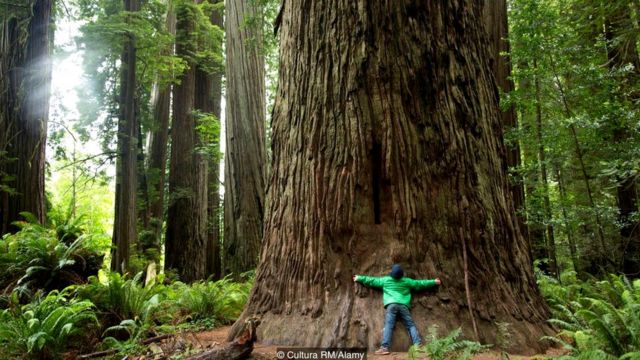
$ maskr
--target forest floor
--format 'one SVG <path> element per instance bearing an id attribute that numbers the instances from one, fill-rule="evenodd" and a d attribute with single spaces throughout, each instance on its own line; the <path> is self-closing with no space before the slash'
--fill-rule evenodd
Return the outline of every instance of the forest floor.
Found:
<path id="1" fill-rule="evenodd" d="M 211 330 L 192 333 L 186 336 L 181 336 L 182 340 L 189 343 L 187 346 L 193 349 L 206 349 L 218 346 L 225 343 L 230 326 L 226 326 Z M 278 346 L 266 345 L 257 342 L 255 344 L 251 359 L 260 360 L 268 360 L 277 359 L 276 354 Z M 551 358 L 559 356 L 563 354 L 562 349 L 551 348 L 544 354 L 529 356 L 510 355 L 508 359 L 518 359 L 527 360 Z M 409 357 L 407 352 L 394 352 L 389 355 L 376 355 L 372 353 L 367 354 L 367 360 L 405 360 Z M 486 360 L 503 359 L 500 352 L 492 351 L 488 351 L 474 356 L 473 359 L 478 360 Z M 151 359 L 154 357 L 146 357 L 146 359 Z M 166 341 L 170 343 L 171 339 Z M 160 347 L 166 347 L 161 345 Z"/>

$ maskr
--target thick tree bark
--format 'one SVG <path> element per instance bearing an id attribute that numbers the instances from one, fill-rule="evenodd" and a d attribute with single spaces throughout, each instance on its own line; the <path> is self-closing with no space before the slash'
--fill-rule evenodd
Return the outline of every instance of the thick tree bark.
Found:
<path id="1" fill-rule="evenodd" d="M 19 212 L 31 212 L 39 222 L 44 223 L 46 215 L 44 182 L 45 174 L 45 154 L 51 80 L 51 55 L 53 39 L 52 14 L 52 0 L 37 0 L 32 3 L 31 13 L 24 16 L 30 16 L 26 30 L 19 27 L 23 20 L 12 17 L 2 19 L 0 53 L 0 85 L 0 175 L 0 235 L 17 230 L 11 223 L 18 220 L 24 220 Z"/>
<path id="2" fill-rule="evenodd" d="M 420 330 L 437 323 L 444 332 L 462 326 L 468 337 L 472 332 L 470 309 L 476 319 L 481 341 L 492 343 L 496 338 L 495 321 L 511 322 L 513 334 L 513 352 L 530 353 L 540 351 L 539 337 L 550 331 L 545 322 L 548 312 L 535 284 L 528 245 L 518 228 L 504 165 L 498 96 L 487 61 L 488 51 L 483 29 L 481 4 L 471 1 L 331 1 L 327 3 L 287 0 L 284 4 L 281 30 L 279 87 L 273 117 L 273 163 L 260 264 L 247 307 L 232 332 L 250 315 L 262 318 L 258 336 L 265 343 L 313 346 L 364 346 L 372 349 L 378 344 L 383 326 L 381 293 L 365 289 L 351 281 L 352 274 L 384 275 L 393 263 L 404 264 L 409 276 L 420 278 L 441 277 L 444 285 L 434 294 L 416 294 L 411 312 Z M 405 332 L 395 331 L 394 347 L 408 347 L 409 341 Z M 468 268 L 470 304 L 461 271 Z"/>
<path id="3" fill-rule="evenodd" d="M 188 62 L 188 68 L 181 77 L 181 82 L 173 87 L 173 120 L 171 132 L 171 152 L 169 186 L 171 197 L 168 210 L 165 259 L 165 269 L 176 269 L 182 281 L 191 282 L 205 278 L 206 256 L 205 250 L 207 233 L 207 168 L 206 157 L 198 149 L 201 145 L 199 136 L 196 130 L 196 120 L 193 113 L 196 72 L 196 65 L 192 56 L 196 50 L 194 2 L 176 6 L 177 29 L 176 54 L 185 58 Z"/>
<path id="4" fill-rule="evenodd" d="M 248 0 L 227 0 L 225 28 L 226 32 L 226 127 L 224 221 L 225 230 L 224 237 L 223 272 L 236 274 L 253 269 L 257 264 L 263 232 L 263 216 L 265 185 L 265 103 L 264 60 L 261 50 L 262 44 L 261 27 L 255 24 L 247 25 L 246 20 L 252 17 L 261 16 L 254 5 Z"/>
<path id="5" fill-rule="evenodd" d="M 508 93 L 514 90 L 514 84 L 511 78 L 511 63 L 508 57 L 502 54 L 508 54 L 510 50 L 508 39 L 507 4 L 506 0 L 485 1 L 483 14 L 489 42 L 489 62 L 498 87 L 504 93 Z M 526 221 L 523 210 L 525 195 L 522 176 L 515 170 L 510 186 L 515 208 L 518 212 L 519 229 L 526 229 Z M 520 168 L 521 162 L 520 146 L 518 142 L 506 145 L 506 164 L 510 170 Z M 501 112 L 501 122 L 505 133 L 518 127 L 516 111 L 514 107 L 511 107 Z"/>
<path id="6" fill-rule="evenodd" d="M 169 134 L 171 98 L 171 84 L 156 84 L 152 98 L 153 105 L 153 116 L 156 124 L 150 133 L 149 140 L 149 159 L 147 169 L 147 175 L 150 180 L 149 182 L 148 209 L 150 221 L 149 222 L 153 236 L 152 243 L 149 243 L 145 252 L 151 249 L 157 249 L 158 255 L 160 252 L 160 244 L 163 221 L 164 221 L 164 199 L 166 172 L 167 154 Z M 175 35 L 176 20 L 172 5 L 170 5 L 167 14 L 166 24 L 168 32 Z M 162 55 L 167 56 L 173 54 L 173 46 L 163 50 Z"/>
<path id="7" fill-rule="evenodd" d="M 207 255 L 206 275 L 214 279 L 221 279 L 221 260 L 220 233 L 220 217 L 222 210 L 220 206 L 219 183 L 219 158 L 216 156 L 210 156 L 208 166 L 208 210 Z M 211 101 L 206 111 L 211 113 L 216 116 L 216 121 L 220 122 L 221 110 L 222 88 L 222 80 L 223 70 L 221 69 L 208 76 L 206 80 L 210 82 L 210 97 Z M 223 22 L 223 14 L 219 12 L 214 12 L 210 19 L 212 24 L 217 26 L 222 29 L 224 25 Z M 216 143 L 220 143 L 219 138 Z"/>
<path id="8" fill-rule="evenodd" d="M 113 249 L 111 253 L 111 270 L 123 273 L 129 269 L 130 248 L 137 243 L 137 218 L 138 162 L 138 138 L 139 126 L 136 108 L 136 90 L 137 86 L 136 67 L 136 43 L 133 33 L 127 33 L 125 37 L 121 63 L 120 94 L 119 104 L 120 108 L 120 113 L 118 121 L 118 156 L 116 162 L 116 184 L 114 225 L 112 241 Z M 124 0 L 124 10 L 134 12 L 139 10 L 138 0 Z"/>
<path id="9" fill-rule="evenodd" d="M 609 68 L 614 72 L 619 71 L 629 65 L 633 67 L 620 82 L 622 90 L 620 94 L 614 94 L 623 102 L 632 104 L 640 100 L 640 91 L 637 87 L 640 82 L 640 58 L 636 47 L 637 43 L 637 33 L 633 28 L 633 23 L 628 5 L 620 3 L 609 8 L 605 23 L 605 37 L 607 41 L 607 54 Z M 635 176 L 622 176 L 617 179 L 618 184 L 616 190 L 619 213 L 620 228 L 622 261 L 621 271 L 631 277 L 640 277 L 640 223 L 632 219 L 633 215 L 638 213 L 638 197 Z M 616 121 L 613 125 L 613 141 L 623 148 L 632 137 L 632 125 Z"/>

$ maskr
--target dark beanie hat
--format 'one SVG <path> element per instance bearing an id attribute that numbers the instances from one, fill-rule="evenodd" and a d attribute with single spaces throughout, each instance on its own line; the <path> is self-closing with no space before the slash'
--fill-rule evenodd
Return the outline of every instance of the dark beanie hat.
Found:
<path id="1" fill-rule="evenodd" d="M 394 278 L 395 279 L 400 279 L 404 276 L 404 272 L 402 268 L 399 264 L 394 264 L 391 269 L 391 271 L 390 276 Z"/>

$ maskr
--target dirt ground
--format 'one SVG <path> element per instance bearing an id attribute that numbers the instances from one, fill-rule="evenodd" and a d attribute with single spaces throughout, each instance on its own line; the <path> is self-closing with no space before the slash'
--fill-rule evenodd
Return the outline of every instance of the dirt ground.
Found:
<path id="1" fill-rule="evenodd" d="M 213 346 L 224 343 L 230 327 L 222 327 L 212 330 L 193 334 L 194 341 L 199 342 L 198 347 L 204 348 Z M 278 346 L 271 346 L 255 343 L 252 355 L 252 359 L 261 360 L 268 360 L 277 359 L 276 354 Z M 553 358 L 562 355 L 562 350 L 553 348 L 548 350 L 546 354 L 531 356 L 526 356 L 510 355 L 508 359 L 520 359 L 524 360 L 543 359 L 549 357 Z M 408 355 L 406 352 L 394 352 L 389 355 L 376 355 L 372 353 L 367 354 L 367 360 L 406 360 Z M 487 360 L 502 359 L 500 353 L 494 352 L 486 352 L 474 356 L 474 360 Z"/>

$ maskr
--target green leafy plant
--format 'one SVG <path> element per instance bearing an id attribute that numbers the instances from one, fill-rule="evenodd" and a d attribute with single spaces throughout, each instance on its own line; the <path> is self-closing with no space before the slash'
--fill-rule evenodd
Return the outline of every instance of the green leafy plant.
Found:
<path id="1" fill-rule="evenodd" d="M 163 286 L 153 283 L 144 286 L 141 282 L 142 273 L 138 273 L 135 277 L 129 279 L 118 273 L 112 272 L 108 274 L 105 282 L 101 282 L 97 276 L 93 276 L 89 278 L 89 284 L 78 288 L 78 296 L 83 299 L 87 299 L 93 302 L 99 311 L 111 318 L 107 322 L 108 326 L 120 324 L 122 321 L 130 319 L 137 321 L 148 322 L 153 321 L 158 306 L 163 298 Z"/>
<path id="2" fill-rule="evenodd" d="M 87 334 L 87 328 L 97 327 L 98 323 L 93 304 L 89 301 L 70 298 L 69 293 L 53 291 L 46 296 L 38 298 L 31 303 L 23 306 L 5 309 L 0 315 L 0 346 L 5 349 L 4 355 L 16 357 L 26 356 L 38 359 L 50 359 L 59 357 L 63 349 L 67 347 L 67 343 L 69 339 Z"/>
<path id="3" fill-rule="evenodd" d="M 412 346 L 409 352 L 409 359 L 418 359 L 419 354 L 426 354 L 428 358 L 434 360 L 457 359 L 471 359 L 472 355 L 482 351 L 490 347 L 490 345 L 483 345 L 477 342 L 466 340 L 458 340 L 462 333 L 460 328 L 454 330 L 444 337 L 438 337 L 438 325 L 432 325 L 428 330 L 428 335 L 425 339 L 426 344 L 419 346 Z"/>
<path id="4" fill-rule="evenodd" d="M 7 234 L 0 241 L 0 284 L 3 293 L 9 293 L 16 287 L 22 299 L 27 299 L 38 290 L 50 291 L 55 289 L 60 290 L 70 285 L 84 283 L 90 274 L 95 274 L 102 265 L 103 255 L 88 249 L 85 245 L 89 235 L 82 235 L 70 244 L 66 244 L 58 238 L 55 230 L 47 228 L 41 225 L 28 213 L 23 213 L 28 222 L 17 222 L 16 224 L 21 230 L 14 234 Z"/>
<path id="5" fill-rule="evenodd" d="M 230 277 L 226 277 L 215 282 L 199 282 L 189 285 L 178 283 L 173 283 L 173 290 L 176 295 L 173 301 L 173 306 L 177 311 L 175 312 L 183 315 L 186 319 L 210 326 L 230 323 L 236 320 L 242 311 L 247 300 L 250 289 L 252 285 L 252 280 L 248 280 L 243 282 L 233 282 Z"/>
<path id="6" fill-rule="evenodd" d="M 561 285 L 553 279 L 543 278 L 540 282 L 540 287 L 552 309 L 554 317 L 550 322 L 562 330 L 555 336 L 545 338 L 562 345 L 571 352 L 566 358 L 635 359 L 640 358 L 640 280 L 636 280 L 632 283 L 625 276 L 609 275 L 608 280 L 600 281 L 594 280 Z"/>

